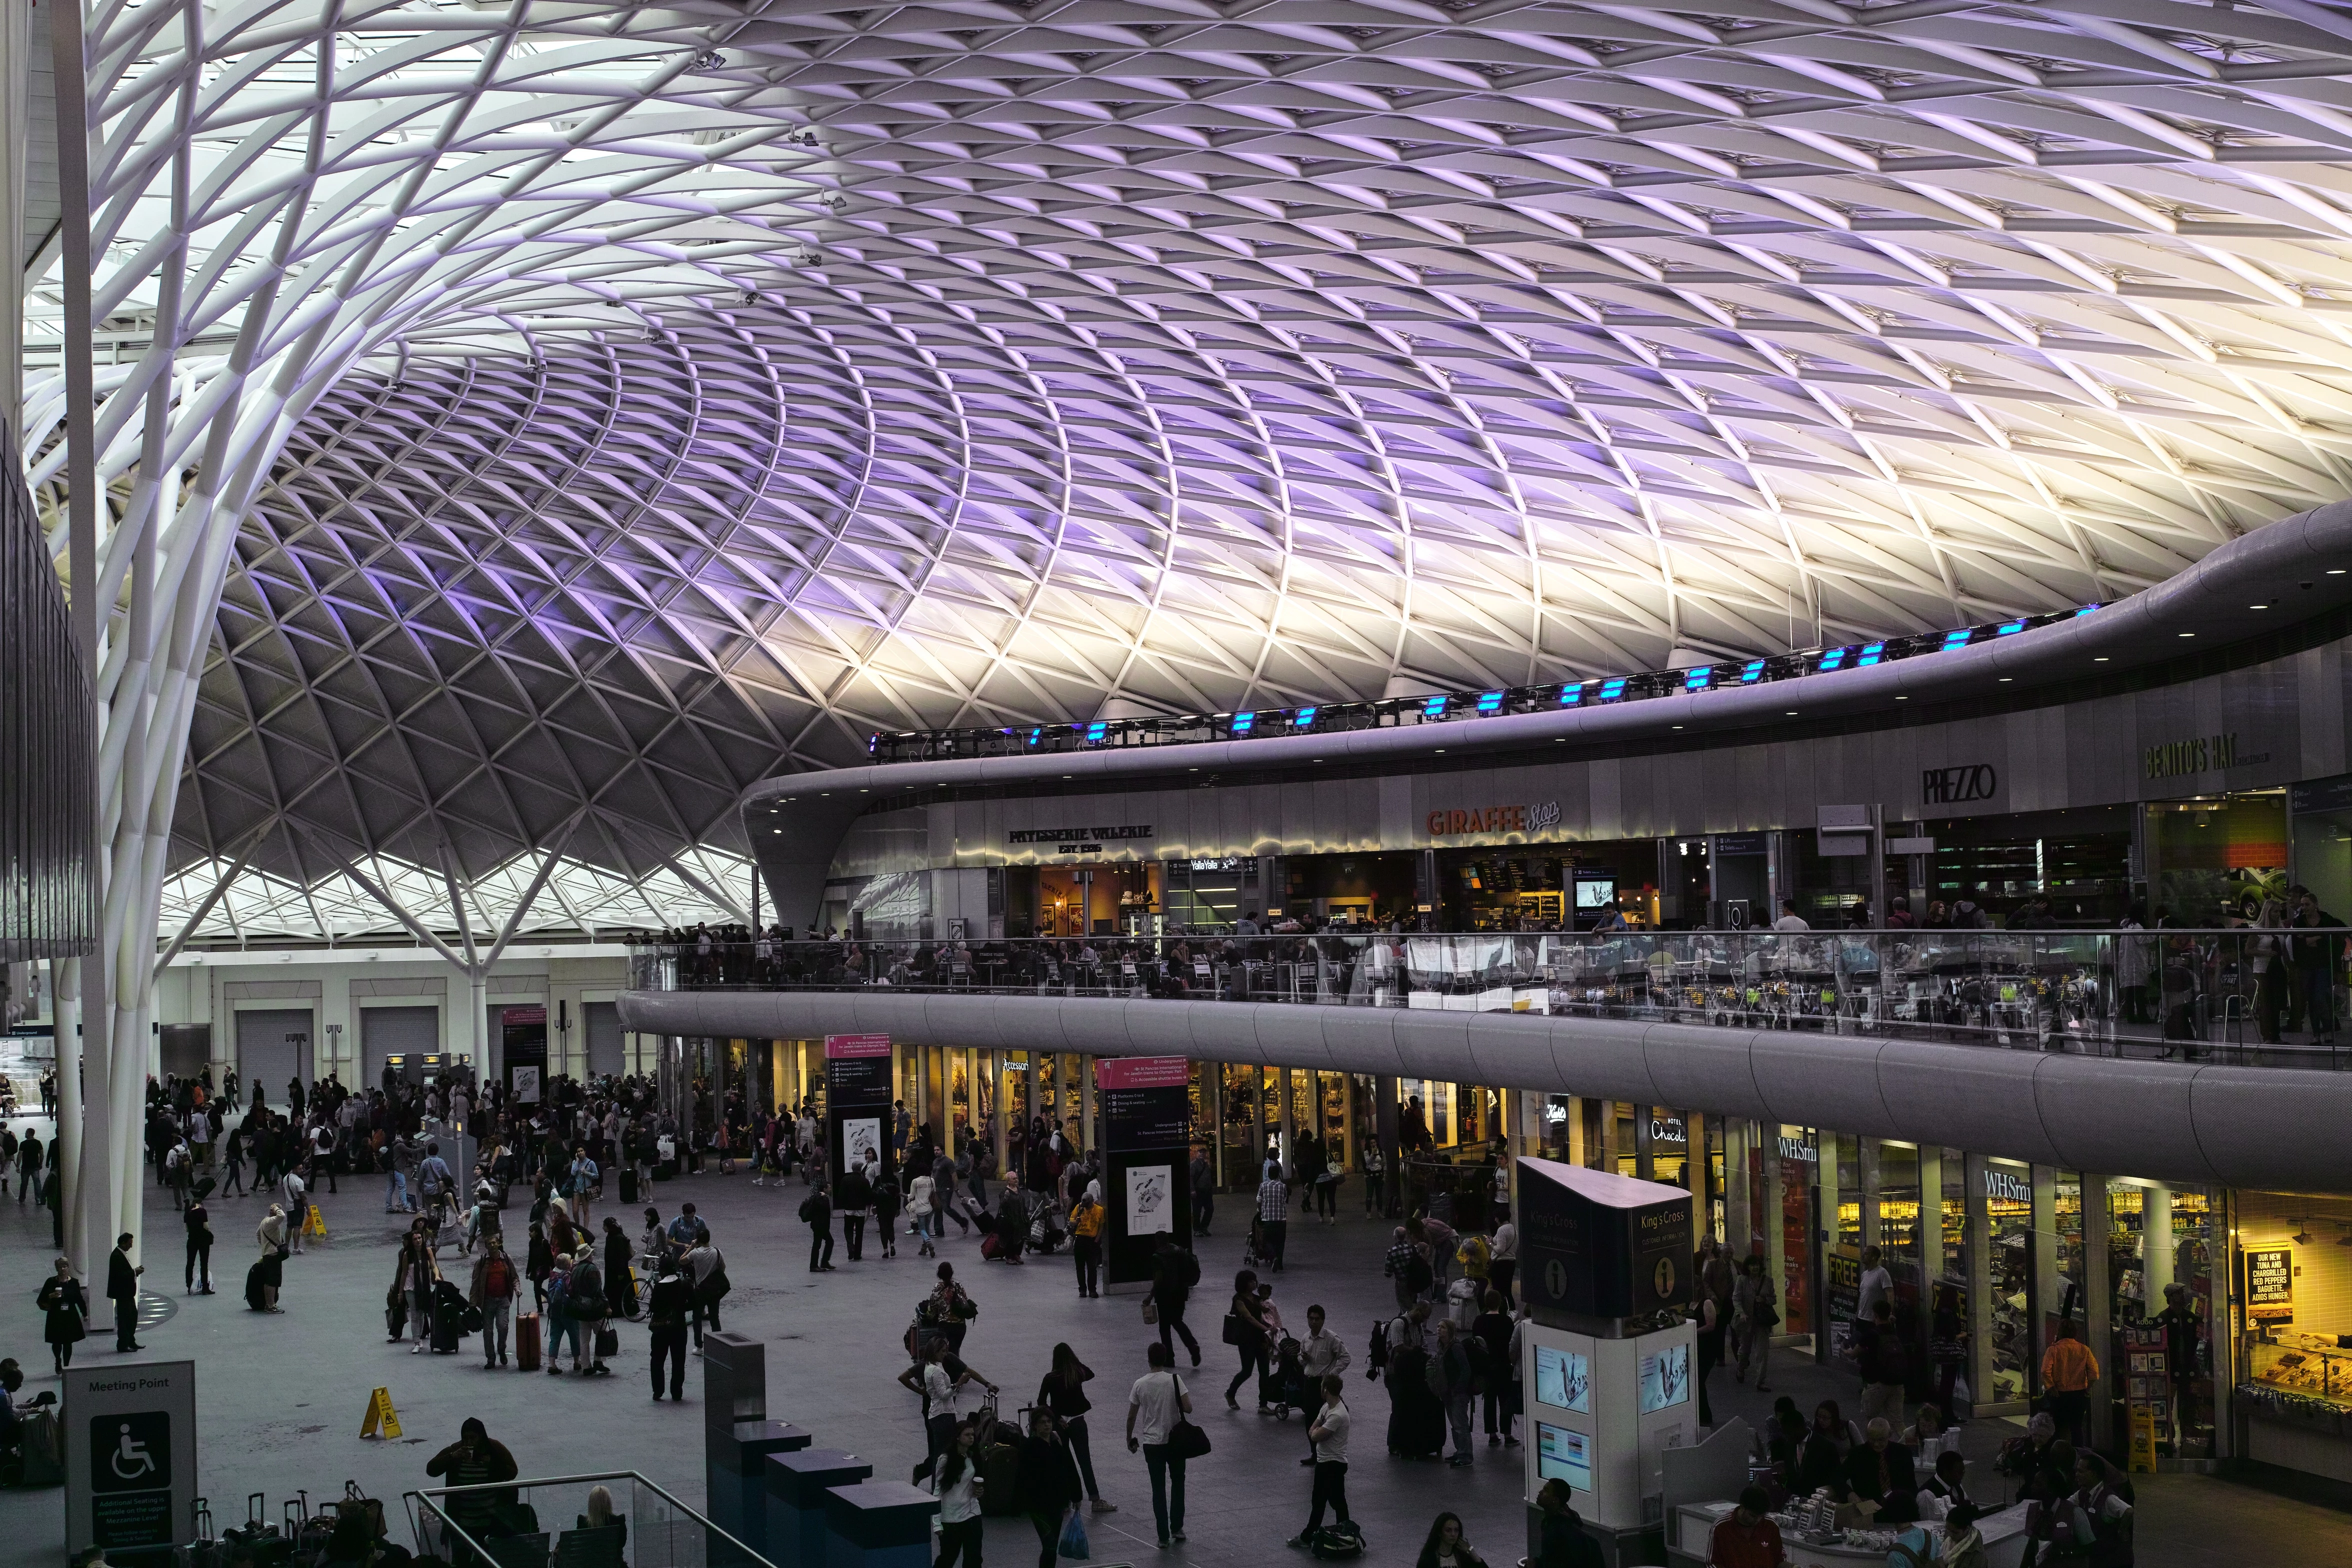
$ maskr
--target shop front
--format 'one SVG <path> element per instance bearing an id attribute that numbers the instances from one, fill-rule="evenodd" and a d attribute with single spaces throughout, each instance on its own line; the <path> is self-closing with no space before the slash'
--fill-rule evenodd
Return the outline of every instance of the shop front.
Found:
<path id="1" fill-rule="evenodd" d="M 2339 1498 L 2352 1498 L 2352 1199 L 2256 1192 L 2232 1194 L 2231 1266 L 2231 1317 L 2238 1339 L 2232 1405 L 2239 1455 L 2252 1465 L 2322 1481 Z"/>

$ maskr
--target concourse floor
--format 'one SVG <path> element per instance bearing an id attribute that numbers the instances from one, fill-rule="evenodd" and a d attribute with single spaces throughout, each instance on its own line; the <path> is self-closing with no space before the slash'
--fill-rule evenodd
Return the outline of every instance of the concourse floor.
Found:
<path id="1" fill-rule="evenodd" d="M 484 1370 L 477 1340 L 454 1357 L 385 1343 L 382 1308 L 404 1220 L 383 1214 L 382 1179 L 349 1180 L 323 1198 L 331 1237 L 288 1263 L 283 1317 L 247 1311 L 240 1290 L 266 1202 L 215 1198 L 216 1296 L 181 1296 L 180 1221 L 166 1194 L 149 1188 L 148 1310 L 144 1358 L 196 1360 L 203 1488 L 222 1526 L 242 1519 L 247 1493 L 263 1491 L 271 1515 L 299 1488 L 319 1500 L 352 1479 L 393 1510 L 401 1493 L 427 1484 L 423 1465 L 473 1415 L 513 1450 L 524 1477 L 634 1468 L 698 1507 L 702 1501 L 700 1376 L 690 1367 L 685 1407 L 650 1401 L 646 1330 L 624 1324 L 615 1375 L 603 1380 Z M 736 1287 L 723 1307 L 727 1329 L 767 1342 L 771 1414 L 873 1461 L 878 1479 L 904 1479 L 923 1451 L 913 1398 L 897 1385 L 900 1337 L 933 1270 L 901 1237 L 898 1258 L 850 1262 L 837 1241 L 835 1274 L 807 1274 L 807 1230 L 793 1217 L 804 1187 L 755 1188 L 749 1174 L 702 1174 L 654 1189 L 665 1219 L 689 1198 L 710 1224 Z M 1379 1564 L 1410 1564 L 1435 1512 L 1453 1509 L 1496 1568 L 1521 1556 L 1520 1450 L 1479 1444 L 1466 1470 L 1386 1456 L 1386 1391 L 1361 1375 L 1368 1326 L 1392 1303 L 1379 1269 L 1388 1227 L 1366 1221 L 1352 1181 L 1334 1227 L 1295 1219 L 1276 1298 L 1294 1327 L 1320 1301 L 1357 1360 L 1349 1378 L 1357 1426 L 1348 1492 Z M 1131 1296 L 1080 1301 L 1067 1257 L 1034 1258 L 1019 1269 L 988 1263 L 953 1228 L 942 1248 L 982 1309 L 965 1346 L 968 1362 L 1003 1388 L 1007 1413 L 1031 1403 L 1055 1342 L 1066 1339 L 1097 1372 L 1093 1448 L 1103 1489 L 1121 1511 L 1089 1519 L 1097 1563 L 1158 1563 L 1144 1467 L 1121 1440 L 1126 1389 L 1142 1369 L 1149 1331 Z M 1264 1563 L 1304 1522 L 1308 1488 L 1300 1424 L 1259 1416 L 1246 1387 L 1239 1413 L 1223 1405 L 1236 1352 L 1216 1342 L 1225 1289 L 1239 1258 L 1246 1207 L 1234 1196 L 1201 1248 L 1206 1277 L 1189 1316 L 1203 1345 L 1202 1375 L 1186 1379 L 1216 1451 L 1191 1468 L 1186 1543 L 1167 1555 L 1193 1563 Z M 2275 1558 L 2352 1563 L 2352 1518 L 2204 1478 L 2144 1478 L 2139 1562 L 2147 1568 Z M 50 1258 L 47 1220 L 15 1204 L 0 1205 L 0 1275 L 25 1287 L 0 1323 L 0 1351 L 25 1364 L 28 1395 L 54 1384 L 29 1295 Z M 61 1542 L 61 1491 L 0 1493 L 0 1542 Z M 1853 1398 L 1849 1382 L 1784 1354 L 1772 1384 L 1807 1409 L 1821 1396 Z M 1712 1384 L 1717 1419 L 1761 1421 L 1771 1403 L 1722 1370 Z M 990 1521 L 987 1557 L 1034 1563 L 1037 1542 L 1025 1519 Z M 358 1436 L 371 1389 L 389 1389 L 404 1434 L 391 1442 Z M 110 1321 L 79 1346 L 77 1361 L 115 1363 Z M 1982 1423 L 1969 1452 L 1989 1454 L 2008 1428 Z M 468 1263 L 445 1248 L 444 1268 L 461 1281 Z M 62 1552 L 19 1557 L 0 1548 L 0 1561 L 58 1562 Z"/>

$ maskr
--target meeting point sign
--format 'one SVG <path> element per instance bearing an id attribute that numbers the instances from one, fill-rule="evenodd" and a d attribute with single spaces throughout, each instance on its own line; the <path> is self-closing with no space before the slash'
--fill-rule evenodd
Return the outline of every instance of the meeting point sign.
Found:
<path id="1" fill-rule="evenodd" d="M 169 1562 L 173 1544 L 191 1539 L 197 1474 L 194 1363 L 175 1362 L 67 1369 L 60 1412 L 67 1472 L 68 1551 L 73 1556 L 98 1546 L 115 1563 Z"/>

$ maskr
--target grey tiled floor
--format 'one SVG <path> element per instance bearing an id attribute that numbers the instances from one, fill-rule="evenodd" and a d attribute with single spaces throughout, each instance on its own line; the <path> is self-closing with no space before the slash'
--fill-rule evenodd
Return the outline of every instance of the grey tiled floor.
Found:
<path id="1" fill-rule="evenodd" d="M 326 1199 L 331 1238 L 289 1265 L 285 1317 L 249 1314 L 237 1295 L 262 1204 L 235 1198 L 215 1204 L 219 1296 L 192 1299 L 145 1335 L 151 1356 L 197 1361 L 204 1488 L 223 1523 L 242 1513 L 246 1494 L 338 1493 L 347 1477 L 388 1502 L 424 1482 L 423 1462 L 473 1414 L 514 1450 L 525 1476 L 634 1467 L 698 1505 L 702 1496 L 699 1377 L 689 1373 L 688 1405 L 650 1403 L 643 1330 L 625 1326 L 617 1376 L 593 1381 L 484 1371 L 472 1342 L 458 1357 L 416 1356 L 383 1342 L 381 1313 L 401 1222 L 383 1214 L 380 1182 L 350 1182 Z M 874 1461 L 878 1477 L 903 1478 L 922 1451 L 911 1398 L 896 1385 L 899 1337 L 932 1272 L 903 1237 L 898 1258 L 882 1261 L 869 1238 L 866 1260 L 818 1279 L 805 1273 L 806 1231 L 793 1216 L 803 1188 L 754 1189 L 748 1175 L 705 1175 L 656 1189 L 665 1217 L 690 1196 L 711 1223 L 736 1286 L 726 1305 L 727 1328 L 768 1342 L 771 1413 Z M 1310 1300 L 1324 1303 L 1360 1362 L 1349 1380 L 1359 1432 L 1349 1492 L 1379 1564 L 1410 1564 L 1436 1510 L 1457 1510 L 1490 1560 L 1515 1562 L 1520 1552 L 1518 1452 L 1483 1446 L 1466 1471 L 1391 1459 L 1381 1450 L 1387 1395 L 1361 1376 L 1362 1341 L 1389 1296 L 1378 1269 L 1387 1231 L 1363 1220 L 1358 1200 L 1335 1227 L 1295 1223 L 1276 1299 L 1296 1325 Z M 1105 1490 L 1122 1511 L 1091 1520 L 1097 1563 L 1156 1563 L 1147 1483 L 1119 1438 L 1126 1387 L 1141 1370 L 1148 1334 L 1132 1297 L 1080 1301 L 1066 1258 L 1039 1258 L 1018 1269 L 982 1263 L 971 1240 L 942 1246 L 983 1309 L 965 1348 L 971 1363 L 1005 1388 L 1007 1408 L 1029 1403 L 1056 1341 L 1067 1340 L 1097 1371 L 1096 1457 Z M 1185 1563 L 1264 1564 L 1304 1520 L 1307 1488 L 1299 1426 L 1223 1407 L 1234 1352 L 1214 1342 L 1226 1280 L 1239 1262 L 1238 1222 L 1202 1244 L 1206 1286 L 1192 1314 L 1205 1356 L 1194 1399 L 1216 1451 L 1192 1467 Z M 2139 1559 L 2146 1568 L 2196 1568 L 2228 1558 L 2352 1562 L 2352 1519 L 2224 1482 L 2170 1477 L 2148 1484 Z M 47 1226 L 11 1202 L 0 1207 L 0 1278 L 26 1282 L 21 1300 L 0 1321 L 0 1342 L 43 1387 L 48 1361 L 28 1296 L 48 1257 Z M 59 1562 L 60 1493 L 0 1493 L 0 1563 Z M 177 1292 L 180 1226 L 167 1198 L 150 1193 L 150 1286 Z M 1773 1385 L 1808 1408 L 1818 1396 L 1852 1394 L 1833 1375 L 1784 1356 Z M 367 1394 L 379 1384 L 392 1391 L 404 1435 L 390 1444 L 357 1436 Z M 1033 1561 L 1037 1543 L 1024 1520 L 992 1522 L 987 1554 L 998 1562 Z M 1770 1404 L 1723 1372 L 1713 1388 L 1718 1415 L 1760 1419 Z M 103 1333 L 84 1344 L 86 1359 L 112 1360 Z"/>

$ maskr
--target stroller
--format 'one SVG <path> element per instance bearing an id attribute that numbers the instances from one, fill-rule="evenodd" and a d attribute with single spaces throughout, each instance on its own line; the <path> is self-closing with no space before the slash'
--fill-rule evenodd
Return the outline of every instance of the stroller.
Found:
<path id="1" fill-rule="evenodd" d="M 1293 1335 L 1284 1332 L 1275 1345 L 1271 1373 L 1267 1381 L 1268 1402 L 1274 1405 L 1279 1418 L 1286 1421 L 1293 1408 L 1308 1415 L 1321 1406 L 1319 1390 L 1311 1388 L 1303 1366 L 1302 1343 Z"/>
<path id="2" fill-rule="evenodd" d="M 1269 1269 L 1275 1261 L 1263 1236 L 1261 1216 L 1252 1214 L 1243 1260 L 1244 1267 L 1255 1269 Z"/>
<path id="3" fill-rule="evenodd" d="M 1029 1249 L 1035 1253 L 1051 1254 L 1056 1251 L 1066 1238 L 1066 1232 L 1056 1205 L 1042 1194 L 1034 1194 L 1029 1195 L 1032 1217 L 1027 1244 Z"/>

